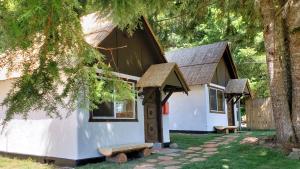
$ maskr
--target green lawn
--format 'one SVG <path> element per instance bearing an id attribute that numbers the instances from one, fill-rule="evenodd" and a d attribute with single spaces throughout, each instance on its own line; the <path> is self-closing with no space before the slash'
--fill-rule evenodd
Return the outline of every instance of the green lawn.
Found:
<path id="1" fill-rule="evenodd" d="M 198 146 L 202 144 L 207 141 L 214 139 L 216 137 L 221 136 L 218 134 L 200 134 L 202 135 L 196 134 L 171 134 L 171 141 L 177 143 L 179 147 L 180 148 L 185 149 L 189 147 L 196 146 Z"/>
<path id="2" fill-rule="evenodd" d="M 281 151 L 254 145 L 243 145 L 239 144 L 240 140 L 246 136 L 243 134 L 237 141 L 230 144 L 222 146 L 219 150 L 219 154 L 211 157 L 206 162 L 195 163 L 184 166 L 185 169 L 244 169 L 300 169 L 300 160 L 291 160 L 286 157 Z M 257 137 L 273 135 L 275 133 L 271 131 L 257 131 L 255 132 L 251 132 L 251 135 Z"/>
<path id="3" fill-rule="evenodd" d="M 54 167 L 49 165 L 42 164 L 35 162 L 32 160 L 31 159 L 23 160 L 14 159 L 6 158 L 0 156 L 0 169 L 54 169 Z"/>
<path id="4" fill-rule="evenodd" d="M 255 169 L 300 169 L 300 161 L 287 159 L 285 155 L 281 151 L 254 145 L 240 145 L 238 141 L 245 137 L 245 134 L 241 134 L 241 136 L 234 142 L 228 145 L 221 146 L 217 155 L 210 157 L 207 161 L 203 162 L 194 163 L 183 166 L 183 168 L 188 169 Z M 179 145 L 179 147 L 184 149 L 188 147 L 201 145 L 206 141 L 210 140 L 220 135 L 212 134 L 201 135 L 183 134 L 171 134 L 171 140 Z M 30 168 L 39 169 L 53 169 L 53 167 L 36 163 L 31 160 L 24 160 L 8 159 L 0 156 L 0 169 L 32 169 Z M 134 160 L 122 165 L 114 164 L 106 162 L 79 167 L 76 169 L 106 169 L 117 168 L 128 169 L 132 168 L 137 164 L 142 162 L 150 158 L 155 158 L 155 154 L 147 158 Z M 251 135 L 259 137 L 266 136 L 274 134 L 274 131 L 256 131 L 251 133 Z"/>
<path id="5" fill-rule="evenodd" d="M 171 138 L 172 142 L 174 142 L 178 143 L 179 147 L 184 149 L 191 146 L 197 146 L 202 144 L 206 141 L 211 140 L 220 135 L 214 134 L 195 135 L 187 134 L 171 134 Z M 131 169 L 139 163 L 146 161 L 148 159 L 154 158 L 156 157 L 155 155 L 151 155 L 151 156 L 146 158 L 138 159 L 131 161 L 127 162 L 126 164 L 122 164 L 120 165 L 107 162 L 103 162 L 98 164 L 92 164 L 76 168 L 79 169 L 113 169 L 117 168 L 124 169 Z"/>

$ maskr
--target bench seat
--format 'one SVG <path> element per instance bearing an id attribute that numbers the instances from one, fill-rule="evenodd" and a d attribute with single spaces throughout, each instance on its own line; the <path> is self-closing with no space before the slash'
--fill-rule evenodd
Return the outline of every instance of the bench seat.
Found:
<path id="1" fill-rule="evenodd" d="M 220 132 L 225 132 L 227 134 L 230 132 L 228 131 L 233 131 L 235 133 L 237 130 L 237 126 L 214 126 L 215 130 L 216 128 L 217 133 Z"/>
<path id="2" fill-rule="evenodd" d="M 143 143 L 141 144 L 131 144 L 121 145 L 117 146 L 109 147 L 98 148 L 98 151 L 103 155 L 108 157 L 113 155 L 115 154 L 122 153 L 126 153 L 136 151 L 142 150 L 148 148 L 148 149 L 153 147 L 153 143 Z"/>

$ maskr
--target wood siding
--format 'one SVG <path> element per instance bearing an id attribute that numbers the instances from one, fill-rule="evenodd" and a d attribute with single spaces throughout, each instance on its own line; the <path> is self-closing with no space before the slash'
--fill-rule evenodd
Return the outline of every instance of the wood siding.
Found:
<path id="1" fill-rule="evenodd" d="M 114 29 L 112 33 L 100 44 L 100 47 L 110 48 L 114 48 L 126 46 L 126 47 L 113 50 L 112 55 L 109 51 L 101 50 L 99 51 L 104 54 L 106 58 L 106 63 L 109 63 L 113 67 L 114 71 L 130 75 L 137 76 L 142 76 L 147 69 L 153 64 L 157 64 L 163 62 L 160 55 L 152 42 L 148 34 L 145 30 L 140 29 L 136 30 L 132 36 L 128 35 L 127 31 L 121 31 L 118 29 Z"/>
<path id="2" fill-rule="evenodd" d="M 234 126 L 235 124 L 234 110 L 234 106 L 233 101 L 229 101 L 231 102 L 227 103 L 227 114 L 228 122 L 228 126 Z"/>
<path id="3" fill-rule="evenodd" d="M 264 98 L 262 99 L 247 99 L 246 102 L 246 111 L 247 127 L 251 129 L 275 129 L 275 127 L 273 115 L 271 100 L 270 98 Z"/>
<path id="4" fill-rule="evenodd" d="M 217 84 L 221 86 L 227 87 L 226 86 L 228 82 L 231 78 L 228 68 L 229 66 L 229 64 L 225 62 L 224 56 L 223 56 L 218 64 L 213 76 L 212 81 L 212 83 Z"/>
<path id="5" fill-rule="evenodd" d="M 149 89 L 144 89 L 147 94 L 146 96 L 145 94 L 144 105 L 144 110 L 145 116 L 144 114 L 145 138 L 145 142 L 163 142 L 162 137 L 163 139 L 162 132 L 162 122 L 161 105 L 160 107 L 161 100 L 160 91 L 156 88 L 147 88 Z"/>
<path id="6" fill-rule="evenodd" d="M 116 28 L 100 43 L 99 47 L 108 49 L 110 48 L 114 48 L 114 50 L 108 51 L 109 50 L 99 49 L 99 50 L 105 57 L 105 62 L 110 65 L 113 69 L 113 71 L 129 75 L 141 77 L 152 64 L 164 63 L 165 62 L 159 51 L 149 32 L 143 29 L 138 29 L 130 36 L 126 31 L 122 31 Z M 93 111 L 97 113 L 111 114 L 114 110 L 113 103 L 101 103 L 97 109 Z M 137 121 L 137 118 L 133 119 L 94 119 L 91 114 L 90 121 L 96 122 L 107 121 Z"/>

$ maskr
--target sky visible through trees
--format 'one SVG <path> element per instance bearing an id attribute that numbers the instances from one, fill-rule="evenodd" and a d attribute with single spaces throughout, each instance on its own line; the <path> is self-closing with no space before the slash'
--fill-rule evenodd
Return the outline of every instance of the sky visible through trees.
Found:
<path id="1" fill-rule="evenodd" d="M 189 47 L 211 43 L 218 41 L 229 41 L 240 78 L 250 78 L 253 94 L 259 98 L 271 95 L 278 139 L 282 143 L 299 144 L 300 140 L 300 68 L 299 64 L 300 24 L 298 17 L 300 16 L 300 2 L 296 0 L 241 0 L 237 1 L 229 0 L 95 0 L 17 0 L 0 0 L 0 53 L 0 68 L 6 67 L 11 71 L 15 68 L 22 72 L 21 78 L 17 79 L 13 88 L 2 104 L 8 107 L 4 122 L 9 121 L 16 113 L 26 117 L 30 111 L 38 108 L 44 110 L 52 117 L 60 117 L 57 106 L 73 107 L 78 100 L 89 108 L 95 108 L 98 103 L 111 100 L 111 88 L 98 78 L 96 73 L 97 69 L 102 69 L 104 76 L 116 82 L 116 78 L 112 75 L 110 66 L 105 64 L 103 55 L 84 42 L 80 21 L 80 17 L 91 12 L 99 11 L 109 14 L 110 18 L 122 29 L 131 32 L 137 27 L 139 18 L 143 15 L 150 19 L 155 31 L 166 50 L 183 47 Z M 15 65 L 14 55 L 9 54 L 17 50 L 29 51 L 28 57 L 24 57 L 21 65 Z M 129 92 L 124 92 L 127 97 L 131 97 L 128 85 L 120 83 L 115 83 L 116 87 Z M 30 52 L 35 46 L 39 46 L 37 52 Z M 62 91 L 57 90 L 60 85 Z M 66 97 L 69 102 L 65 103 Z"/>
<path id="2" fill-rule="evenodd" d="M 181 48 L 190 47 L 212 43 L 220 41 L 229 41 L 234 60 L 238 70 L 238 74 L 240 78 L 248 78 L 250 81 L 252 92 L 257 97 L 269 97 L 267 68 L 262 29 L 259 19 L 259 14 L 254 10 L 254 1 L 240 1 L 239 3 L 235 4 L 228 1 L 207 1 L 188 1 L 190 0 L 169 4 L 170 7 L 151 16 L 151 22 L 155 29 L 155 31 L 166 50 L 172 50 L 176 48 Z M 247 10 L 241 11 L 235 9 L 242 7 Z"/>

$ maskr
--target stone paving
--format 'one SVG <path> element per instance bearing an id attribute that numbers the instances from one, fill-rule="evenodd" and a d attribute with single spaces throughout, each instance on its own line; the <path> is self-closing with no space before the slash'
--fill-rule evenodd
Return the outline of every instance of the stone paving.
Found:
<path id="1" fill-rule="evenodd" d="M 226 145 L 234 141 L 238 136 L 238 135 L 233 134 L 229 134 L 214 138 L 214 139 L 206 142 L 202 145 L 200 145 L 196 147 L 190 147 L 184 150 L 172 149 L 167 149 L 155 150 L 154 153 L 159 155 L 153 159 L 149 159 L 144 162 L 137 165 L 136 165 L 134 169 L 155 169 L 159 168 L 168 169 L 180 169 L 184 165 L 196 162 L 204 162 L 210 157 L 218 153 L 218 147 L 222 145 Z"/>

